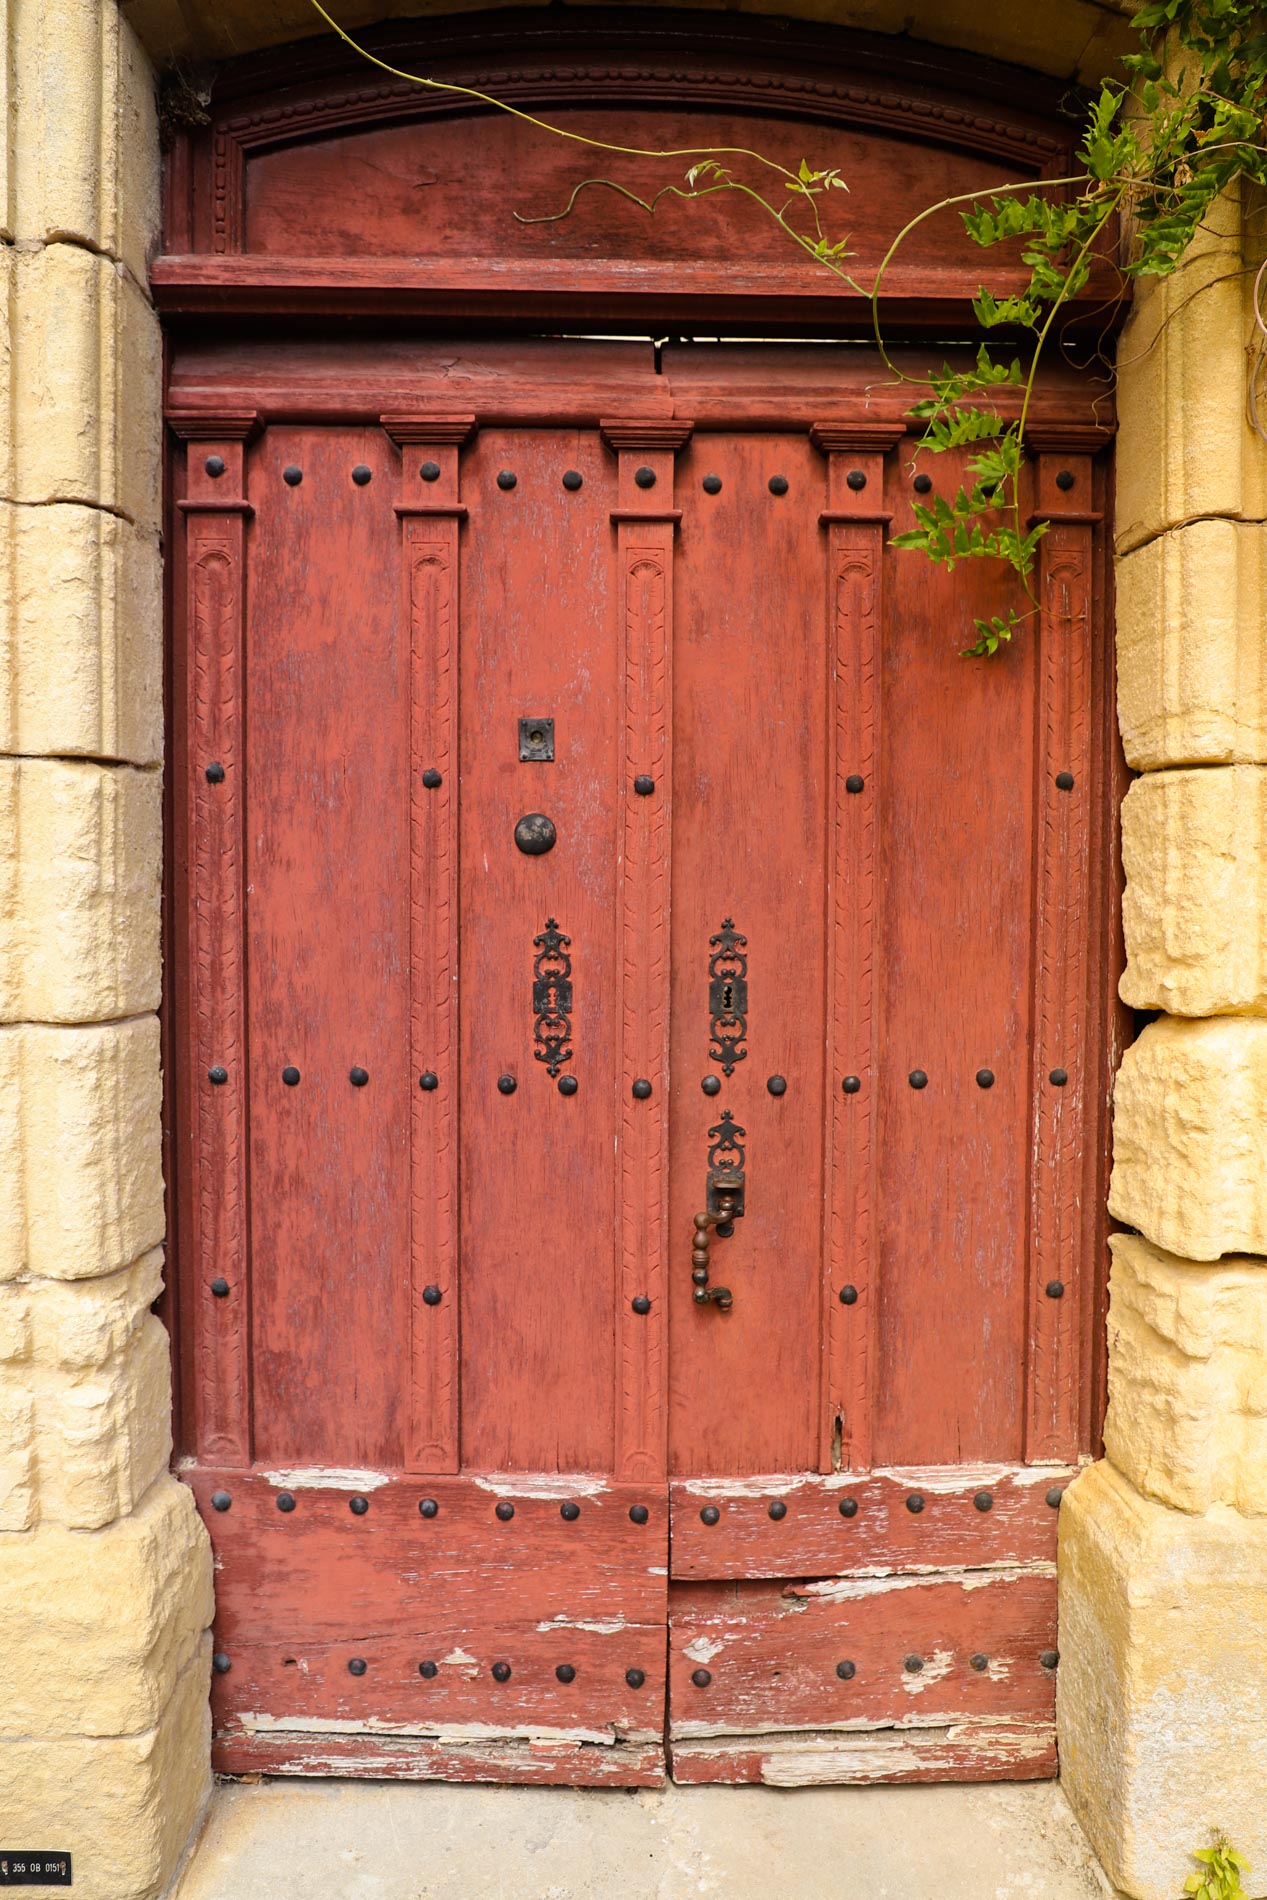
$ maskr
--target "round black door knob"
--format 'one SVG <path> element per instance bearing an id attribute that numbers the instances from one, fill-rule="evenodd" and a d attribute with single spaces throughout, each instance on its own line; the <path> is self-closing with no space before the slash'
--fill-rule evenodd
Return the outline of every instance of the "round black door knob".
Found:
<path id="1" fill-rule="evenodd" d="M 438 1086 L 438 1077 L 433 1071 L 425 1071 L 420 1075 L 419 1086 L 425 1092 L 434 1091 Z"/>
<path id="2" fill-rule="evenodd" d="M 853 469 L 848 472 L 846 479 L 848 488 L 854 492 L 858 492 L 865 488 L 867 481 L 866 472 L 860 469 Z"/>
<path id="3" fill-rule="evenodd" d="M 436 768 L 431 767 L 424 770 L 422 776 L 422 783 L 426 789 L 438 789 L 442 784 L 442 775 Z"/>
<path id="4" fill-rule="evenodd" d="M 231 1668 L 231 1658 L 223 1652 L 213 1655 L 213 1667 L 218 1674 L 227 1674 Z"/>
<path id="5" fill-rule="evenodd" d="M 711 1526 L 716 1525 L 720 1518 L 720 1512 L 717 1506 L 706 1506 L 700 1510 L 701 1521 L 706 1525 Z"/>
<path id="6" fill-rule="evenodd" d="M 774 475 L 769 479 L 768 486 L 771 493 L 777 495 L 783 495 L 788 492 L 789 484 L 787 478 L 782 475 Z"/>
<path id="7" fill-rule="evenodd" d="M 847 1306 L 851 1306 L 857 1302 L 858 1297 L 857 1288 L 849 1284 L 840 1289 L 839 1298 L 841 1303 Z"/>
<path id="8" fill-rule="evenodd" d="M 647 1523 L 649 1516 L 648 1506 L 636 1504 L 630 1507 L 629 1514 L 630 1519 L 634 1524 L 642 1525 Z"/>
<path id="9" fill-rule="evenodd" d="M 560 1505 L 560 1516 L 565 1521 L 576 1521 L 580 1515 L 580 1506 L 573 1501 L 566 1501 Z"/>
<path id="10" fill-rule="evenodd" d="M 421 465 L 419 472 L 422 479 L 427 482 L 433 482 L 439 479 L 441 472 L 440 465 L 433 460 L 428 460 Z"/>
<path id="11" fill-rule="evenodd" d="M 636 794 L 643 796 L 650 796 L 655 790 L 655 781 L 649 774 L 640 774 L 634 777 L 633 786 Z"/>
<path id="12" fill-rule="evenodd" d="M 842 1660 L 836 1664 L 836 1674 L 838 1678 L 845 1681 L 854 1679 L 856 1672 L 856 1664 L 851 1660 Z"/>
<path id="13" fill-rule="evenodd" d="M 519 850 L 527 855 L 543 855 L 553 848 L 557 840 L 557 830 L 552 820 L 543 813 L 529 813 L 520 818 L 514 827 L 514 840 Z"/>
<path id="14" fill-rule="evenodd" d="M 641 1688 L 645 1682 L 645 1674 L 641 1669 L 631 1668 L 625 1672 L 625 1680 L 628 1686 L 635 1689 Z"/>
<path id="15" fill-rule="evenodd" d="M 349 1673 L 356 1677 L 361 1677 L 366 1674 L 368 1665 L 363 1658 L 351 1658 L 347 1665 Z"/>
<path id="16" fill-rule="evenodd" d="M 710 1671 L 704 1668 L 700 1668 L 693 1671 L 691 1678 L 693 1685 L 699 1688 L 704 1688 L 710 1685 L 712 1679 Z"/>
<path id="17" fill-rule="evenodd" d="M 557 1680 L 564 1684 L 569 1684 L 574 1681 L 576 1674 L 575 1667 L 569 1664 L 562 1664 L 557 1666 L 555 1672 Z"/>
<path id="18" fill-rule="evenodd" d="M 993 1508 L 993 1498 L 991 1493 L 987 1491 L 979 1491 L 974 1498 L 974 1505 L 977 1511 L 987 1513 Z"/>
<path id="19" fill-rule="evenodd" d="M 439 1505 L 437 1501 L 431 1498 L 425 1498 L 419 1501 L 419 1514 L 425 1519 L 434 1519 L 439 1513 Z"/>
<path id="20" fill-rule="evenodd" d="M 787 1516 L 787 1504 L 781 1500 L 773 1500 L 768 1507 L 768 1517 L 775 1521 L 780 1521 Z"/>
<path id="21" fill-rule="evenodd" d="M 225 463 L 219 455 L 212 455 L 206 458 L 204 465 L 207 475 L 213 479 L 218 479 L 225 472 Z"/>
<path id="22" fill-rule="evenodd" d="M 634 1098 L 638 1100 L 646 1100 L 652 1095 L 652 1085 L 650 1081 L 644 1078 L 638 1078 L 633 1082 L 631 1092 Z"/>
<path id="23" fill-rule="evenodd" d="M 512 1095 L 516 1091 L 517 1085 L 516 1077 L 508 1073 L 499 1076 L 497 1085 L 499 1092 L 506 1096 Z"/>
<path id="24" fill-rule="evenodd" d="M 229 1282 L 222 1276 L 218 1276 L 210 1282 L 210 1289 L 215 1297 L 220 1298 L 226 1297 L 230 1290 Z"/>
<path id="25" fill-rule="evenodd" d="M 767 1081 L 768 1092 L 775 1097 L 782 1097 L 787 1091 L 787 1080 L 781 1075 L 776 1074 L 770 1076 Z"/>
<path id="26" fill-rule="evenodd" d="M 277 1507 L 281 1512 L 288 1514 L 294 1511 L 296 1507 L 296 1501 L 294 1495 L 287 1491 L 278 1492 L 276 1501 Z"/>
<path id="27" fill-rule="evenodd" d="M 926 494 L 932 490 L 932 478 L 926 473 L 918 473 L 913 480 L 913 488 L 917 493 Z"/>
<path id="28" fill-rule="evenodd" d="M 906 1500 L 906 1507 L 911 1514 L 920 1514 L 925 1509 L 925 1499 L 920 1493 L 911 1493 Z"/>
<path id="29" fill-rule="evenodd" d="M 297 487 L 302 481 L 302 471 L 298 466 L 290 465 L 283 470 L 283 480 L 288 486 Z"/>
<path id="30" fill-rule="evenodd" d="M 353 1086 L 360 1088 L 367 1085 L 369 1078 L 368 1071 L 361 1066 L 353 1066 L 349 1072 L 349 1079 Z"/>
<path id="31" fill-rule="evenodd" d="M 298 1068 L 292 1065 L 287 1065 L 282 1071 L 282 1080 L 286 1086 L 291 1087 L 298 1085 L 300 1078 L 300 1072 Z"/>
<path id="32" fill-rule="evenodd" d="M 701 1082 L 701 1087 L 706 1096 L 712 1097 L 719 1094 L 722 1086 L 719 1078 L 713 1075 L 706 1075 Z"/>
<path id="33" fill-rule="evenodd" d="M 636 485 L 641 489 L 648 489 L 656 484 L 656 475 L 655 470 L 648 466 L 642 466 L 635 471 L 634 480 Z"/>
<path id="34" fill-rule="evenodd" d="M 503 1500 L 498 1502 L 495 1508 L 495 1514 L 499 1521 L 508 1522 L 514 1518 L 515 1510 L 514 1504 L 507 1500 Z"/>
<path id="35" fill-rule="evenodd" d="M 841 1499 L 838 1506 L 839 1514 L 845 1518 L 851 1518 L 857 1515 L 858 1509 L 858 1501 L 852 1497 L 846 1497 Z"/>
<path id="36" fill-rule="evenodd" d="M 720 492 L 722 487 L 722 479 L 715 474 L 708 474 L 703 477 L 702 486 L 705 492 L 713 496 Z"/>
<path id="37" fill-rule="evenodd" d="M 505 1661 L 494 1662 L 491 1673 L 497 1682 L 504 1683 L 510 1679 L 512 1673 L 511 1666 Z"/>
<path id="38" fill-rule="evenodd" d="M 634 1297 L 631 1303 L 632 1309 L 637 1315 L 644 1316 L 651 1311 L 651 1301 L 646 1295 L 640 1295 Z"/>
<path id="39" fill-rule="evenodd" d="M 970 1665 L 973 1670 L 979 1673 L 984 1672 L 988 1666 L 988 1656 L 978 1652 L 973 1654 L 970 1658 Z"/>
<path id="40" fill-rule="evenodd" d="M 1057 473 L 1056 480 L 1057 487 L 1063 492 L 1067 492 L 1074 486 L 1075 480 L 1074 474 L 1068 470 L 1062 470 Z"/>
<path id="41" fill-rule="evenodd" d="M 211 761 L 205 768 L 205 776 L 208 782 L 215 784 L 223 783 L 225 777 L 225 769 L 222 763 L 218 761 Z"/>
<path id="42" fill-rule="evenodd" d="M 427 1660 L 419 1663 L 419 1675 L 426 1680 L 434 1680 L 438 1673 L 438 1667 L 435 1661 Z"/>
<path id="43" fill-rule="evenodd" d="M 578 1091 L 579 1084 L 577 1078 L 571 1075 L 565 1075 L 559 1078 L 557 1085 L 559 1093 L 566 1097 L 574 1096 Z"/>
<path id="44" fill-rule="evenodd" d="M 436 1306 L 440 1304 L 442 1299 L 442 1292 L 439 1286 L 434 1284 L 430 1284 L 424 1287 L 423 1294 L 424 1303 L 430 1306 Z"/>
<path id="45" fill-rule="evenodd" d="M 911 1071 L 908 1079 L 912 1089 L 921 1090 L 927 1086 L 928 1078 L 927 1074 L 919 1068 Z"/>
<path id="46" fill-rule="evenodd" d="M 212 1493 L 210 1501 L 213 1508 L 218 1512 L 227 1512 L 231 1507 L 231 1498 L 229 1493 L 219 1490 Z"/>
<path id="47" fill-rule="evenodd" d="M 359 464 L 354 467 L 351 472 L 353 482 L 360 487 L 366 485 L 372 480 L 372 471 L 367 465 Z"/>
<path id="48" fill-rule="evenodd" d="M 580 471 L 573 469 L 567 469 L 562 476 L 562 484 L 568 492 L 577 492 L 583 485 L 583 477 Z"/>
<path id="49" fill-rule="evenodd" d="M 845 1094 L 855 1094 L 859 1092 L 861 1085 L 860 1078 L 855 1075 L 848 1075 L 843 1078 L 842 1089 Z"/>
<path id="50" fill-rule="evenodd" d="M 517 483 L 517 477 L 513 471 L 502 469 L 495 478 L 499 489 L 507 492 L 514 489 Z"/>
<path id="51" fill-rule="evenodd" d="M 982 1068 L 976 1072 L 976 1083 L 982 1090 L 987 1090 L 993 1086 L 995 1079 L 994 1072 L 987 1068 Z"/>
<path id="52" fill-rule="evenodd" d="M 353 1515 L 362 1516 L 368 1513 L 369 1507 L 369 1500 L 362 1495 L 352 1496 L 349 1502 L 349 1508 Z"/>

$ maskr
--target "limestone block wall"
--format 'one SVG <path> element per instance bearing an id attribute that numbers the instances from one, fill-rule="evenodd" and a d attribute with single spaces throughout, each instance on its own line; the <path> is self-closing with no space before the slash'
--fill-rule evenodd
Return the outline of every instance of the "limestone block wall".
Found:
<path id="1" fill-rule="evenodd" d="M 1267 458 L 1246 418 L 1254 223 L 1228 198 L 1174 279 L 1141 287 L 1120 345 L 1117 553 L 1119 713 L 1127 761 L 1138 771 L 1123 811 L 1125 1001 L 1158 1015 L 1127 1052 L 1117 1084 L 1111 1210 L 1130 1231 L 1114 1237 L 1110 1288 L 1107 1458 L 1072 1485 L 1062 1508 L 1059 1715 L 1062 1778 L 1110 1876 L 1137 1900 L 1171 1900 L 1193 1868 L 1189 1853 L 1222 1828 L 1254 1864 L 1248 1891 L 1267 1890 L 1267 1375 Z"/>
<path id="2" fill-rule="evenodd" d="M 6 410 L 0 421 L 0 1681 L 0 1834 L 3 1846 L 70 1850 L 84 1900 L 141 1900 L 164 1889 L 208 1792 L 209 1551 L 189 1493 L 171 1477 L 170 1361 L 166 1333 L 151 1311 L 163 1273 L 159 1053 L 162 703 L 160 333 L 146 290 L 146 261 L 156 238 L 159 176 L 152 67 L 112 0 L 6 0 L 0 66 L 8 118 L 0 158 L 0 329 Z"/>

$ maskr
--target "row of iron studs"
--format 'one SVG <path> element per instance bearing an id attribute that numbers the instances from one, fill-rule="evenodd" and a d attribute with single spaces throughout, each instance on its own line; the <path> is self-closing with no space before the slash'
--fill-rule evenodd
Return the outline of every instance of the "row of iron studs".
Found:
<path id="1" fill-rule="evenodd" d="M 994 1498 L 992 1492 L 982 1489 L 974 1495 L 973 1504 L 978 1513 L 986 1514 L 993 1509 Z M 909 1514 L 918 1515 L 926 1510 L 927 1500 L 923 1493 L 911 1492 L 904 1501 Z M 515 1506 L 509 1499 L 501 1499 L 494 1506 L 494 1516 L 501 1522 L 509 1522 L 515 1517 Z M 568 1499 L 559 1505 L 559 1515 L 565 1522 L 575 1522 L 581 1515 L 581 1505 Z M 276 1504 L 279 1511 L 287 1515 L 296 1509 L 297 1501 L 292 1492 L 283 1490 L 277 1493 Z M 430 1521 L 441 1513 L 438 1500 L 427 1497 L 419 1500 L 419 1514 Z M 217 1512 L 223 1513 L 231 1510 L 232 1500 L 228 1491 L 216 1490 L 209 1501 Z M 719 1523 L 721 1515 L 718 1505 L 705 1505 L 699 1510 L 700 1521 L 711 1528 Z M 766 1508 L 770 1520 L 780 1522 L 789 1515 L 785 1500 L 775 1498 Z M 349 1510 L 355 1516 L 365 1516 L 370 1511 L 370 1499 L 360 1494 L 350 1497 Z M 851 1519 L 859 1513 L 858 1499 L 846 1496 L 839 1501 L 838 1510 L 842 1518 Z M 629 1519 L 639 1527 L 648 1523 L 650 1514 L 647 1505 L 635 1504 L 629 1508 Z M 1063 1488 L 1055 1485 L 1046 1492 L 1045 1501 L 1050 1508 L 1059 1509 L 1063 1496 Z"/>
<path id="2" fill-rule="evenodd" d="M 835 1664 L 834 1673 L 840 1681 L 853 1681 L 857 1674 L 857 1667 L 853 1659 L 843 1659 Z M 513 1677 L 512 1665 L 504 1659 L 493 1662 L 489 1672 L 496 1682 L 505 1683 Z M 575 1681 L 578 1673 L 574 1665 L 564 1663 L 556 1666 L 553 1674 L 560 1683 L 568 1685 Z M 709 1688 L 713 1680 L 712 1672 L 703 1666 L 692 1671 L 690 1680 L 697 1689 Z M 925 1658 L 909 1652 L 903 1659 L 903 1670 L 909 1674 L 919 1674 L 925 1666 Z M 632 1667 L 623 1672 L 625 1681 L 630 1688 L 641 1689 L 647 1677 L 641 1668 Z M 1059 1652 L 1045 1649 L 1038 1656 L 1039 1666 L 1050 1674 L 1059 1664 Z M 348 1673 L 358 1678 L 368 1674 L 369 1664 L 364 1658 L 352 1657 L 347 1664 Z M 425 1680 L 434 1680 L 438 1674 L 438 1663 L 429 1659 L 418 1663 L 418 1675 Z M 233 1662 L 227 1653 L 218 1652 L 213 1657 L 213 1666 L 218 1674 L 228 1674 Z M 975 1673 L 984 1673 L 989 1667 L 989 1656 L 977 1651 L 969 1659 L 970 1666 Z"/>

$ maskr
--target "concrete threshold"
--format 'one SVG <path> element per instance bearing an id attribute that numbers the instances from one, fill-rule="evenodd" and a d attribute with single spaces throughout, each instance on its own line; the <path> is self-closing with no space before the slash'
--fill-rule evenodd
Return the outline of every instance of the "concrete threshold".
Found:
<path id="1" fill-rule="evenodd" d="M 1112 1893 L 1057 1783 L 801 1789 L 686 1787 L 625 1791 L 403 1783 L 282 1780 L 218 1786 L 204 1831 L 173 1891 L 175 1900 L 532 1900 L 959 1900 L 1103 1900 Z"/>

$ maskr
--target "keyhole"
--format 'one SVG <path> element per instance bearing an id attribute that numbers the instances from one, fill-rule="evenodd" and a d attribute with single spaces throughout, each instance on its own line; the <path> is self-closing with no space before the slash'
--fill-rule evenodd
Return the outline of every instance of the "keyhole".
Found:
<path id="1" fill-rule="evenodd" d="M 733 1006 L 734 991 L 732 982 L 724 982 L 723 989 L 723 998 L 724 1008 L 729 1012 Z"/>
<path id="2" fill-rule="evenodd" d="M 535 745 L 541 745 L 544 741 L 545 734 L 540 728 L 536 728 L 530 731 L 529 736 L 530 742 Z"/>

